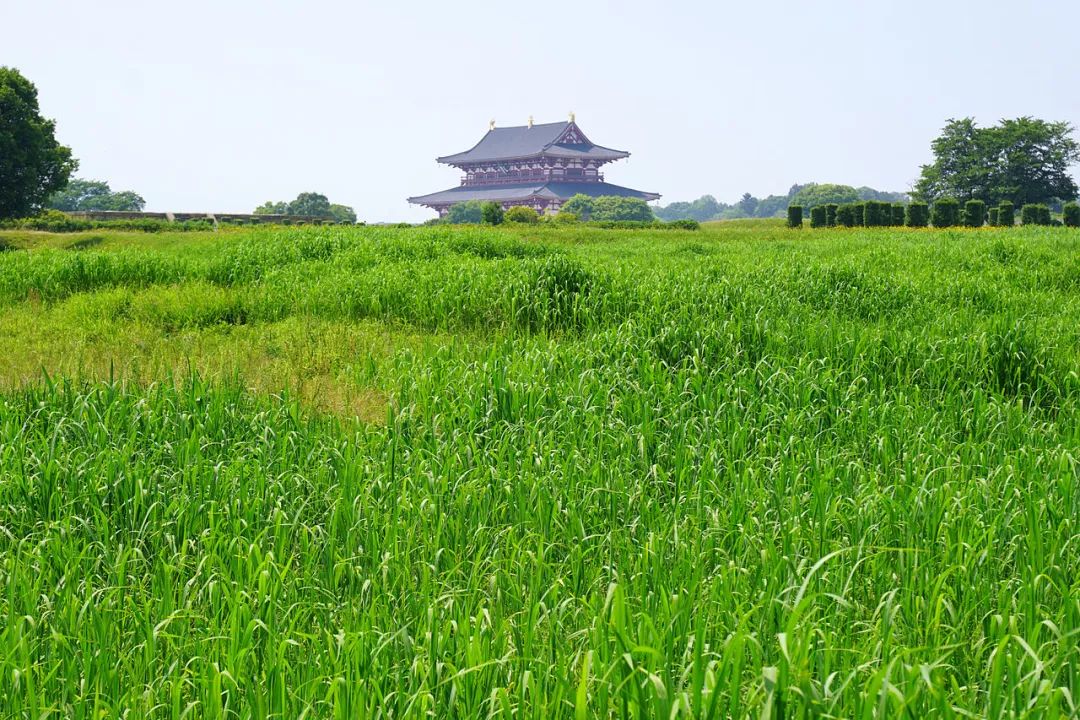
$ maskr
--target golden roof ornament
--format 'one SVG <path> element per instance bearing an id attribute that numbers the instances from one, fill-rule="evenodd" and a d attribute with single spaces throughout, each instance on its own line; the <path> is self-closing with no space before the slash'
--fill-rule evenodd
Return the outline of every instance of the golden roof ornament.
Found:
<path id="1" fill-rule="evenodd" d="M 574 124 L 575 120 L 575 114 L 572 110 L 569 114 L 569 122 Z"/>
<path id="2" fill-rule="evenodd" d="M 496 122 L 495 119 L 491 119 L 489 123 L 489 131 L 494 130 L 496 126 Z"/>
<path id="3" fill-rule="evenodd" d="M 533 117 L 531 114 L 528 119 L 528 128 L 532 129 L 533 125 Z"/>

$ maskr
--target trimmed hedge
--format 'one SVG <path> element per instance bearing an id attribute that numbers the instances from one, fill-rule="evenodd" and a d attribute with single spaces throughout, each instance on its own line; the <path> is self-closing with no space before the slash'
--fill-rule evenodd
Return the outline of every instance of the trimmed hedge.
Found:
<path id="1" fill-rule="evenodd" d="M 836 214 L 836 224 L 841 226 L 850 228 L 855 226 L 855 221 L 854 204 L 843 204 L 838 206 Z"/>
<path id="2" fill-rule="evenodd" d="M 908 205 L 906 213 L 905 224 L 909 227 L 927 227 L 929 223 L 929 207 L 927 203 L 923 202 L 913 202 Z"/>
<path id="3" fill-rule="evenodd" d="M 835 203 L 832 203 L 825 205 L 826 213 L 826 227 L 834 227 L 837 223 L 837 214 L 839 205 Z"/>
<path id="4" fill-rule="evenodd" d="M 988 221 L 989 225 L 994 226 L 998 226 L 999 222 L 999 208 L 993 207 L 988 209 Z"/>
<path id="5" fill-rule="evenodd" d="M 819 205 L 810 209 L 810 228 L 821 228 L 827 226 L 827 213 L 825 205 Z"/>
<path id="6" fill-rule="evenodd" d="M 998 207 L 998 225 L 1006 227 L 1010 227 L 1014 226 L 1016 221 L 1015 214 L 1015 207 L 1013 202 L 1006 200 L 1000 203 Z"/>
<path id="7" fill-rule="evenodd" d="M 892 220 L 891 224 L 898 227 L 905 225 L 905 218 L 906 208 L 903 203 L 894 203 L 891 208 Z"/>
<path id="8" fill-rule="evenodd" d="M 789 205 L 787 212 L 787 228 L 801 229 L 803 222 L 803 207 L 800 205 Z"/>
<path id="9" fill-rule="evenodd" d="M 864 203 L 864 225 L 867 227 L 879 227 L 885 225 L 885 218 L 882 211 L 885 203 L 871 200 Z M 891 208 L 889 218 L 891 221 Z"/>
<path id="10" fill-rule="evenodd" d="M 865 203 L 856 203 L 852 205 L 854 217 L 854 224 L 857 226 L 865 226 Z"/>
<path id="11" fill-rule="evenodd" d="M 1068 227 L 1080 227 L 1080 204 L 1074 201 L 1065 204 L 1063 207 L 1063 217 L 1064 225 Z"/>
<path id="12" fill-rule="evenodd" d="M 960 204 L 955 198 L 942 198 L 934 203 L 931 209 L 931 222 L 935 228 L 944 228 L 953 227 L 959 224 L 960 218 Z"/>
<path id="13" fill-rule="evenodd" d="M 964 214 L 963 218 L 965 227 L 978 228 L 983 226 L 986 221 L 986 206 L 985 201 L 974 199 L 966 202 L 964 206 Z"/>
<path id="14" fill-rule="evenodd" d="M 1049 207 L 1044 204 L 1025 204 L 1021 210 L 1021 221 L 1022 225 L 1052 225 Z"/>

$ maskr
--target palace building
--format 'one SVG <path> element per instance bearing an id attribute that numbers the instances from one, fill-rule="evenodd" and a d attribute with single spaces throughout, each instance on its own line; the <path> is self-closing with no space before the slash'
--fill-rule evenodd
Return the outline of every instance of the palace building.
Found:
<path id="1" fill-rule="evenodd" d="M 454 204 L 475 200 L 498 202 L 505 208 L 523 205 L 542 213 L 555 213 L 567 199 L 579 193 L 591 196 L 627 196 L 649 201 L 659 199 L 659 194 L 640 191 L 607 183 L 599 169 L 607 163 L 628 157 L 630 153 L 593 144 L 584 134 L 571 114 L 568 122 L 533 124 L 532 119 L 524 126 L 497 128 L 493 120 L 485 136 L 470 150 L 438 158 L 437 162 L 458 168 L 464 173 L 459 186 L 436 193 L 408 198 L 408 202 L 432 208 L 443 217 Z"/>

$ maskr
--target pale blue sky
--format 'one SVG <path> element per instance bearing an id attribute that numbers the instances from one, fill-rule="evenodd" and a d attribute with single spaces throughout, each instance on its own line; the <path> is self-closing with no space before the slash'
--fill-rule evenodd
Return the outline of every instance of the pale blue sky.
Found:
<path id="1" fill-rule="evenodd" d="M 404 198 L 455 186 L 460 174 L 433 161 L 436 156 L 467 149 L 480 139 L 492 117 L 503 126 L 563 120 L 571 109 L 592 141 L 632 152 L 632 158 L 605 167 L 607 181 L 663 194 L 662 204 L 710 194 L 730 203 L 747 190 L 759 196 L 785 192 L 792 182 L 838 182 L 894 190 L 907 189 L 929 157 L 929 142 L 948 118 L 972 115 L 983 124 L 1022 114 L 1080 124 L 1080 2 L 912 1 L 754 2 L 399 2 L 59 2 L 52 0 L 0 0 L 0 64 L 16 66 L 37 84 L 43 108 L 82 163 L 79 174 L 143 193 L 151 210 L 248 212 L 266 199 L 290 199 L 302 191 L 320 191 L 370 220 L 423 220 L 434 213 L 408 205 Z"/>

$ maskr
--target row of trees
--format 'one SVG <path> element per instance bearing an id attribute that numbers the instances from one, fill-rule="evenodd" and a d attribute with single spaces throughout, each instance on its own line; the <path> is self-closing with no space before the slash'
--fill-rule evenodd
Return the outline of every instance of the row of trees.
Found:
<path id="1" fill-rule="evenodd" d="M 352 207 L 340 204 L 330 203 L 326 195 L 314 192 L 302 192 L 292 201 L 267 202 L 254 209 L 253 214 L 260 215 L 291 215 L 328 218 L 340 223 L 356 223 L 357 217 Z"/>
<path id="2" fill-rule="evenodd" d="M 630 222 L 651 222 L 656 219 L 649 205 L 643 199 L 617 196 L 602 196 L 594 197 L 579 193 L 569 198 L 556 217 L 561 221 Z M 454 204 L 441 221 L 452 224 L 474 223 L 499 224 L 504 219 L 502 206 L 497 203 L 476 200 Z M 505 220 L 519 222 L 539 222 L 539 215 L 531 208 L 513 207 L 505 211 Z"/>
<path id="3" fill-rule="evenodd" d="M 986 225 L 1010 227 L 1016 224 L 1015 205 L 1006 199 L 990 209 L 982 200 L 972 199 L 962 204 L 956 198 L 941 198 L 932 204 L 919 201 L 906 204 L 873 201 L 858 203 L 821 205 L 810 208 L 810 228 L 837 227 L 884 227 L 895 226 L 944 228 L 962 226 L 977 228 Z M 1063 206 L 1063 223 L 1054 222 L 1049 205 L 1030 202 L 1022 207 L 1021 218 L 1022 225 L 1040 225 L 1063 224 L 1070 227 L 1080 227 L 1080 203 L 1070 202 Z M 787 225 L 793 228 L 801 228 L 803 223 L 803 206 L 790 205 L 787 214 Z"/>
<path id="4" fill-rule="evenodd" d="M 665 221 L 691 219 L 699 222 L 728 219 L 782 217 L 789 205 L 796 204 L 806 208 L 831 203 L 840 204 L 874 200 L 892 202 L 906 202 L 909 198 L 905 193 L 881 191 L 868 187 L 858 187 L 829 183 L 793 184 L 786 195 L 771 195 L 761 200 L 746 192 L 739 201 L 730 204 L 719 202 L 712 195 L 705 195 L 691 202 L 675 202 L 655 210 L 656 217 Z"/>

